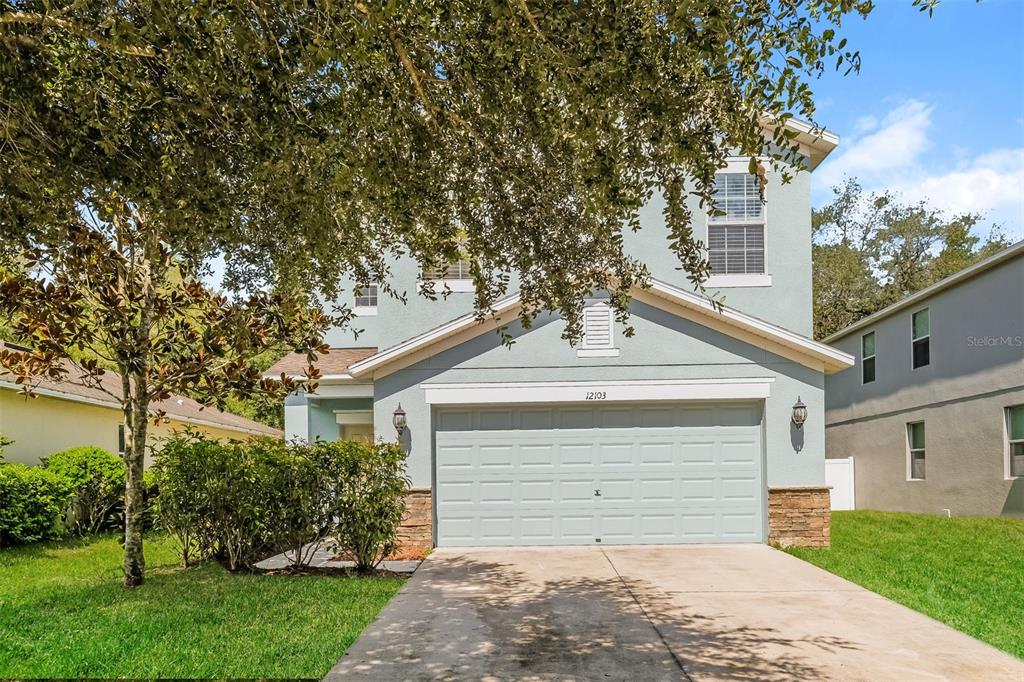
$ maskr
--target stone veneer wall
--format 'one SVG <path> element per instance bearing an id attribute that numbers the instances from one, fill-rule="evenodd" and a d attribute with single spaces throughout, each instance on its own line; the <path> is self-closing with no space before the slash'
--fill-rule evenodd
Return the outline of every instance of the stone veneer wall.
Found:
<path id="1" fill-rule="evenodd" d="M 400 550 L 429 549 L 433 548 L 432 521 L 432 499 L 431 488 L 415 488 L 408 491 L 405 496 L 406 512 L 398 532 L 398 543 Z"/>
<path id="2" fill-rule="evenodd" d="M 830 545 L 830 495 L 829 488 L 825 486 L 801 486 L 799 487 L 770 487 L 768 491 L 768 505 L 769 543 L 783 547 L 795 546 L 808 547 L 824 547 Z"/>

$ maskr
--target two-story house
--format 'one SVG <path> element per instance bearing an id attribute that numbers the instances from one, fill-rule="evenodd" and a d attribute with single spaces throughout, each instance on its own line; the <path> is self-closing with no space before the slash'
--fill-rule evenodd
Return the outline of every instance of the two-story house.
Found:
<path id="1" fill-rule="evenodd" d="M 835 136 L 792 121 L 803 151 L 802 167 L 789 184 L 770 171 L 763 203 L 746 159 L 732 161 L 717 177 L 717 204 L 725 215 L 697 219 L 696 236 L 706 242 L 713 273 L 707 289 L 725 296 L 722 310 L 694 291 L 669 249 L 661 202 L 655 199 L 641 211 L 642 231 L 625 234 L 626 250 L 647 264 L 654 277 L 649 288 L 634 290 L 630 313 L 636 336 L 626 338 L 600 291 L 587 301 L 583 340 L 574 347 L 561 338 L 564 322 L 556 313 L 541 314 L 527 330 L 517 320 L 521 302 L 515 294 L 497 303 L 494 319 L 478 322 L 472 313 L 473 296 L 466 263 L 455 263 L 441 272 L 421 272 L 412 258 L 393 263 L 390 285 L 411 294 L 406 305 L 371 287 L 353 293 L 358 341 L 349 330 L 334 330 L 327 339 L 334 349 L 319 362 L 324 378 L 315 394 L 291 396 L 286 403 L 286 435 L 291 438 L 399 438 L 408 452 L 407 470 L 413 484 L 406 542 L 428 546 L 758 542 L 827 544 L 829 495 L 824 483 L 824 376 L 850 366 L 853 358 L 811 338 L 810 172 L 839 142 Z M 454 293 L 434 303 L 415 296 L 423 280 L 434 280 Z M 298 372 L 302 358 L 286 358 L 267 373 Z M 506 348 L 495 329 L 504 324 L 515 343 Z M 405 420 L 400 435 L 394 423 Z"/>
<path id="2" fill-rule="evenodd" d="M 826 421 L 827 457 L 853 459 L 855 504 L 858 508 L 954 515 L 1024 515 L 1024 242 L 1019 242 L 979 263 L 914 294 L 824 339 L 856 357 L 856 367 L 826 378 Z"/>

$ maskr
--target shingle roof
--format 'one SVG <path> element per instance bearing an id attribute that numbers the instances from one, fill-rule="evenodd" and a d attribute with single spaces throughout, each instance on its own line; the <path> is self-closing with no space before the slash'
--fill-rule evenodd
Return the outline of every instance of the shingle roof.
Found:
<path id="1" fill-rule="evenodd" d="M 235 414 L 220 411 L 215 408 L 206 408 L 199 402 L 183 396 L 172 395 L 168 400 L 151 403 L 151 411 L 162 410 L 169 418 L 190 423 L 204 424 L 245 433 L 278 436 L 283 435 L 280 430 Z M 60 381 L 44 378 L 33 382 L 33 386 L 38 388 L 40 393 L 54 397 L 100 404 L 119 410 L 121 405 L 113 398 L 121 393 L 120 379 L 114 373 L 106 372 L 99 377 L 99 386 L 86 385 L 76 379 L 78 370 L 68 361 L 64 361 L 68 370 L 67 379 Z M 0 388 L 20 390 L 20 386 L 15 384 L 11 375 L 0 369 Z M 21 350 L 20 347 L 0 341 L 0 346 Z"/>
<path id="2" fill-rule="evenodd" d="M 333 348 L 327 353 L 320 356 L 314 364 L 324 376 L 342 374 L 347 373 L 350 365 L 376 354 L 378 348 L 372 347 L 364 347 L 360 348 Z M 290 353 L 276 363 L 265 372 L 263 376 L 274 378 L 278 377 L 283 373 L 287 375 L 301 375 L 308 366 L 305 355 L 297 353 Z"/>

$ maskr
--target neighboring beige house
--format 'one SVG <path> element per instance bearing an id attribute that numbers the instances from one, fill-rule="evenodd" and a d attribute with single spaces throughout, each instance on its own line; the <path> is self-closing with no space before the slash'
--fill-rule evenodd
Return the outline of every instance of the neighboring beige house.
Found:
<path id="1" fill-rule="evenodd" d="M 41 380 L 33 391 L 36 397 L 26 398 L 9 374 L 0 373 L 0 433 L 15 442 L 4 449 L 3 460 L 33 465 L 40 463 L 40 459 L 65 449 L 78 446 L 97 446 L 114 453 L 121 451 L 123 436 L 120 405 L 111 397 L 120 391 L 120 380 L 109 373 L 100 379 L 105 390 L 80 384 L 72 379 L 64 381 Z M 189 426 L 217 438 L 243 439 L 256 435 L 282 437 L 281 431 L 240 416 L 208 408 L 189 398 L 174 396 L 151 407 L 165 411 L 168 421 L 150 428 L 150 444 L 172 432 Z"/>

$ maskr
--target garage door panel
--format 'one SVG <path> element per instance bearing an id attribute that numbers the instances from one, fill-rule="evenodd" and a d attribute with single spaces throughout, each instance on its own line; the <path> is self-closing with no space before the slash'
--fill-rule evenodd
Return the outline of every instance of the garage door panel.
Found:
<path id="1" fill-rule="evenodd" d="M 764 487 L 761 466 L 760 406 L 752 405 L 692 407 L 683 405 L 519 407 L 442 411 L 436 421 L 438 545 L 579 544 L 626 544 L 696 542 L 754 542 L 762 540 Z"/>

